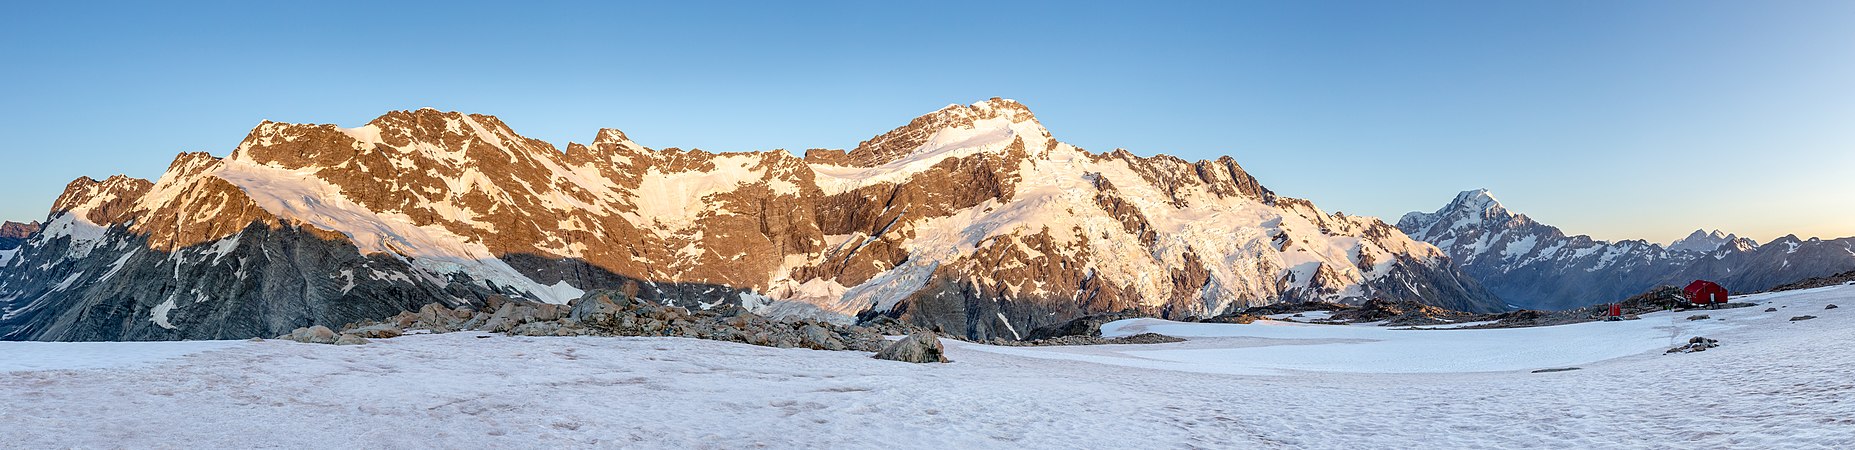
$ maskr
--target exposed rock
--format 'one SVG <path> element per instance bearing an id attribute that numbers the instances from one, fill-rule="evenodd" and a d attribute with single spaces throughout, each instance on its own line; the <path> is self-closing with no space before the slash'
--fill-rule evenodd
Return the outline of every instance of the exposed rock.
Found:
<path id="1" fill-rule="evenodd" d="M 525 304 L 510 301 L 503 303 L 496 313 L 484 322 L 482 327 L 483 331 L 498 332 L 506 332 L 520 325 L 537 319 L 538 308 Z"/>
<path id="2" fill-rule="evenodd" d="M 1773 288 L 1769 291 L 1775 292 L 1806 289 L 1830 286 L 1837 286 L 1855 283 L 1855 270 L 1825 276 L 1808 278 L 1800 281 L 1784 284 Z"/>
<path id="3" fill-rule="evenodd" d="M 332 344 L 339 345 L 363 345 L 369 343 L 368 339 L 352 334 L 343 334 Z"/>
<path id="4" fill-rule="evenodd" d="M 1115 338 L 1106 338 L 1099 336 L 1064 336 L 1046 339 L 1018 341 L 999 339 L 988 343 L 992 345 L 1007 346 L 1061 346 L 1084 345 L 1116 345 L 1173 343 L 1186 341 L 1185 339 L 1154 333 L 1143 333 L 1134 335 Z"/>
<path id="5" fill-rule="evenodd" d="M 1718 341 L 1713 339 L 1696 336 L 1691 338 L 1688 344 L 1680 347 L 1671 348 L 1666 353 L 1685 353 L 1698 352 L 1719 346 Z"/>
<path id="6" fill-rule="evenodd" d="M 1451 310 L 1409 301 L 1398 302 L 1374 299 L 1356 308 L 1334 312 L 1332 320 L 1351 322 L 1369 322 L 1386 321 L 1385 326 L 1406 326 L 1447 324 L 1480 319 L 1482 315 Z"/>
<path id="7" fill-rule="evenodd" d="M 478 313 L 467 321 L 458 321 L 455 316 L 439 313 L 442 309 L 429 304 L 418 313 L 404 312 L 388 320 L 390 325 L 439 333 L 464 330 L 492 332 L 523 336 L 652 336 L 698 338 L 788 348 L 799 347 L 823 350 L 879 351 L 887 344 L 882 335 L 870 328 L 806 320 L 773 320 L 742 310 L 723 310 L 728 316 L 709 311 L 690 311 L 682 307 L 639 301 L 619 291 L 594 291 L 561 307 L 508 298 L 497 303 L 501 306 L 495 314 Z M 383 325 L 371 325 L 355 329 L 370 329 Z"/>
<path id="8" fill-rule="evenodd" d="M 19 223 L 8 221 L 0 224 L 0 250 L 10 250 L 18 248 L 41 230 L 42 226 L 39 222 Z"/>
<path id="9" fill-rule="evenodd" d="M 364 338 L 377 339 L 391 338 L 403 335 L 403 329 L 391 323 L 382 323 L 352 328 L 342 331 L 342 335 L 353 335 Z"/>
<path id="10" fill-rule="evenodd" d="M 1827 304 L 1824 309 L 1826 310 L 1833 309 L 1837 309 L 1838 307 L 1837 305 L 1833 304 Z"/>
<path id="11" fill-rule="evenodd" d="M 1789 319 L 1791 321 L 1800 321 L 1814 319 L 1818 317 L 1811 315 L 1803 315 L 1801 316 L 1796 316 Z"/>
<path id="12" fill-rule="evenodd" d="M 891 344 L 873 357 L 880 359 L 916 363 L 944 363 L 951 362 L 944 357 L 944 349 L 937 336 L 927 333 L 918 333 L 906 337 Z"/>
<path id="13" fill-rule="evenodd" d="M 1101 326 L 1107 323 L 1130 318 L 1145 317 L 1139 314 L 1122 312 L 1122 313 L 1093 315 L 1077 318 L 1064 323 L 1036 329 L 1023 338 L 1027 341 L 1043 340 L 1069 336 L 1092 337 L 1098 337 L 1102 335 Z"/>
<path id="14" fill-rule="evenodd" d="M 801 326 L 799 330 L 801 341 L 808 348 L 823 350 L 844 350 L 844 344 L 824 328 L 814 323 L 808 323 Z"/>
<path id="15" fill-rule="evenodd" d="M 611 315 L 624 310 L 634 304 L 629 295 L 616 291 L 610 290 L 596 290 L 588 293 L 577 301 L 571 302 L 570 318 L 583 322 L 598 320 L 607 320 Z"/>
<path id="16" fill-rule="evenodd" d="M 1773 307 L 1769 307 L 1764 310 L 1764 312 L 1774 312 L 1778 311 L 1778 308 Z"/>
<path id="17" fill-rule="evenodd" d="M 1258 320 L 1268 320 L 1264 317 L 1246 313 L 1220 315 L 1207 318 L 1203 318 L 1199 320 L 1200 322 L 1211 323 L 1248 324 L 1252 323 Z"/>
<path id="18" fill-rule="evenodd" d="M 335 332 L 327 327 L 319 325 L 298 328 L 287 335 L 277 336 L 277 339 L 284 340 L 290 340 L 305 343 L 332 344 L 336 342 L 338 338 Z"/>
<path id="19" fill-rule="evenodd" d="M 1686 318 L 1686 320 L 1692 321 L 1705 320 L 1711 318 L 1710 315 L 1703 314 L 1699 315 L 1693 315 Z"/>
<path id="20" fill-rule="evenodd" d="M 1535 370 L 1530 373 L 1549 373 L 1562 372 L 1580 370 L 1582 369 L 1578 367 L 1568 367 L 1566 368 L 1552 368 Z"/>

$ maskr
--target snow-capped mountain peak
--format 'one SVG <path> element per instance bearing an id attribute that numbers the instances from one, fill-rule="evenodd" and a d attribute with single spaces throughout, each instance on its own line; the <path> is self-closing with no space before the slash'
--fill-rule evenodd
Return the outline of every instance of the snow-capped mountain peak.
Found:
<path id="1" fill-rule="evenodd" d="M 1496 197 L 1486 188 L 1460 192 L 1452 202 L 1450 209 L 1459 211 L 1478 212 L 1486 216 L 1505 215 L 1506 210 Z"/>
<path id="2" fill-rule="evenodd" d="M 1446 206 L 1434 212 L 1410 212 L 1399 219 L 1398 227 L 1413 235 L 1438 236 L 1452 244 L 1457 241 L 1453 237 L 1481 229 L 1495 227 L 1506 227 L 1508 222 L 1518 221 L 1522 222 L 1531 221 L 1523 216 L 1510 213 L 1488 189 L 1476 189 L 1461 192 Z M 1447 251 L 1450 245 L 1438 245 Z"/>

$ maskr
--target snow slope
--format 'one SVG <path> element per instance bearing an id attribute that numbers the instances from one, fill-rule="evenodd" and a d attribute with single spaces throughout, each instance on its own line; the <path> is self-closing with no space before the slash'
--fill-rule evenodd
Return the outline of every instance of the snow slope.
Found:
<path id="1" fill-rule="evenodd" d="M 20 342 L 10 341 L 1 346 L 5 352 L 0 357 L 0 373 L 86 369 L 128 369 L 167 361 L 189 355 L 235 347 L 243 341 L 168 341 L 146 342 Z"/>
<path id="2" fill-rule="evenodd" d="M 773 448 L 1617 448 L 1848 448 L 1855 440 L 1855 383 L 1846 375 L 1855 358 L 1837 344 L 1855 338 L 1855 308 L 1823 310 L 1828 302 L 1855 307 L 1855 287 L 1843 286 L 1741 298 L 1781 309 L 1763 313 L 1764 306 L 1709 312 L 1717 320 L 1685 322 L 1686 313 L 1657 313 L 1638 321 L 1520 330 L 1403 331 L 1351 326 L 1213 325 L 1139 321 L 1112 324 L 1113 332 L 1164 331 L 1192 339 L 1181 344 L 1064 348 L 998 348 L 949 342 L 952 365 L 915 365 L 875 360 L 862 353 L 777 349 L 707 341 L 654 338 L 481 338 L 469 333 L 410 336 L 350 348 L 285 342 L 180 344 L 222 346 L 215 351 L 171 353 L 163 363 L 138 355 L 116 367 L 53 371 L 16 362 L 21 350 L 58 348 L 62 357 L 100 359 L 131 353 L 139 343 L 81 344 L 0 343 L 0 439 L 17 447 L 237 447 L 506 448 L 510 447 Z M 1721 340 L 1724 346 L 1701 353 L 1663 355 L 1662 346 L 1696 333 Z M 1409 360 L 1339 360 L 1384 351 Z M 1530 374 L 1572 361 L 1583 370 Z M 1807 322 L 1787 320 L 1802 313 L 1821 317 Z"/>

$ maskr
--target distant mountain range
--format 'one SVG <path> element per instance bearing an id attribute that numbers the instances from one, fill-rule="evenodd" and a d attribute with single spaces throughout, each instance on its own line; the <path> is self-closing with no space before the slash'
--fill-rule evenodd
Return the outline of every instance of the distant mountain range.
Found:
<path id="1" fill-rule="evenodd" d="M 74 180 L 55 203 L 43 230 L 0 259 L 0 337 L 16 340 L 123 340 L 224 339 L 279 335 L 299 326 L 381 318 L 428 303 L 481 306 L 492 295 L 563 303 L 591 289 L 631 287 L 646 299 L 694 308 L 737 305 L 770 315 L 799 315 L 848 322 L 888 317 L 976 339 L 1012 338 L 1089 313 L 1132 311 L 1169 318 L 1214 315 L 1249 306 L 1289 301 L 1412 300 L 1459 310 L 1496 311 L 1504 306 L 1441 251 L 1377 219 L 1325 213 L 1310 202 L 1270 192 L 1229 157 L 1197 162 L 1121 151 L 1094 153 L 1059 142 L 1017 101 L 994 99 L 940 109 L 850 149 L 727 153 L 643 147 L 618 130 L 600 130 L 590 144 L 569 144 L 564 150 L 518 134 L 495 117 L 424 109 L 391 112 L 357 128 L 262 122 L 226 157 L 182 153 L 157 181 L 117 177 Z"/>
<path id="2" fill-rule="evenodd" d="M 1456 198 L 1434 213 L 1412 212 L 1401 218 L 1397 227 L 1414 238 L 1430 243 L 1448 253 L 1467 273 L 1512 306 L 1535 309 L 1562 309 L 1620 300 L 1662 284 L 1681 285 L 1698 278 L 1718 281 L 1734 292 L 1755 292 L 1803 279 L 1855 270 L 1855 238 L 1824 240 L 1786 236 L 1765 244 L 1718 231 L 1698 231 L 1665 247 L 1640 240 L 1606 242 L 1582 235 L 1568 236 L 1556 227 L 1539 223 L 1525 215 L 1511 212 L 1485 189 L 1462 192 Z"/>

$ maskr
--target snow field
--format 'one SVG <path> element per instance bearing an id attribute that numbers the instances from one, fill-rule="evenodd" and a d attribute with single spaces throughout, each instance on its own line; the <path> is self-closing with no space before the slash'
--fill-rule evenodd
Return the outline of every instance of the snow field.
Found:
<path id="1" fill-rule="evenodd" d="M 1112 324 L 1113 334 L 1151 330 L 1187 336 L 1189 342 L 1144 346 L 1000 348 L 947 341 L 951 365 L 915 365 L 870 359 L 866 353 L 777 349 L 708 341 L 661 338 L 523 338 L 462 333 L 410 336 L 350 347 L 278 342 L 163 343 L 189 350 L 156 356 L 127 344 L 0 343 L 0 439 L 17 447 L 128 447 L 253 448 L 359 446 L 390 448 L 622 447 L 647 448 L 1848 448 L 1855 442 L 1854 357 L 1841 346 L 1855 337 L 1855 286 L 1741 297 L 1781 309 L 1771 314 L 1758 307 L 1708 312 L 1717 320 L 1685 322 L 1686 313 L 1654 313 L 1641 320 L 1516 330 L 1406 330 L 1330 325 L 1208 325 L 1139 320 Z M 1724 345 L 1703 353 L 1663 355 L 1671 335 L 1683 341 L 1693 333 L 1717 339 Z M 107 361 L 106 365 L 27 366 L 18 362 L 22 351 L 41 351 L 31 359 Z M 1531 374 L 1570 363 L 1582 370 Z M 1820 318 L 1794 322 L 1787 319 L 1805 313 Z M 1417 362 L 1370 357 L 1378 352 Z"/>

